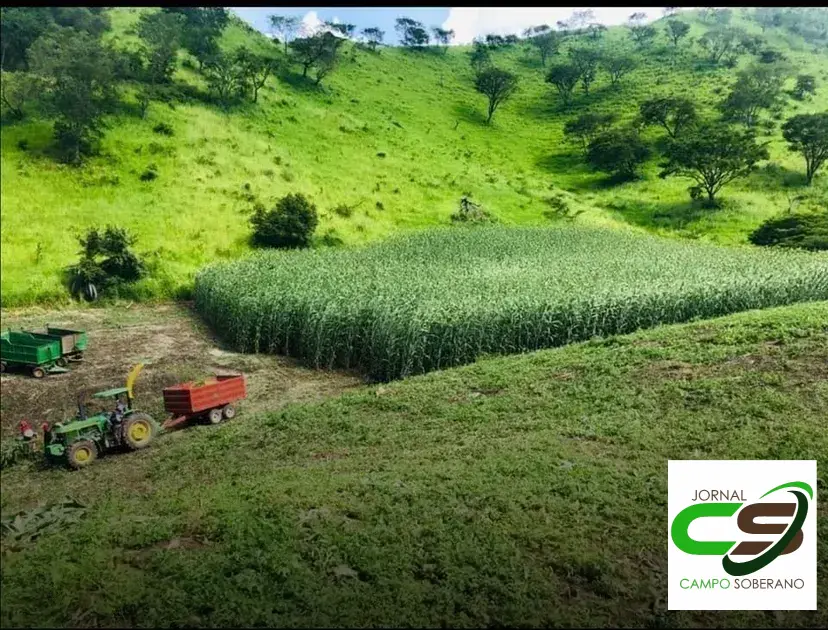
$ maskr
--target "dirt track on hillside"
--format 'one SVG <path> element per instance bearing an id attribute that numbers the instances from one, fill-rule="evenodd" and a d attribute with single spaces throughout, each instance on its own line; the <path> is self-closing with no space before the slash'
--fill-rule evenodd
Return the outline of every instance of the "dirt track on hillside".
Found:
<path id="1" fill-rule="evenodd" d="M 177 382 L 200 379 L 211 375 L 243 372 L 247 376 L 248 398 L 239 407 L 240 413 L 277 409 L 291 402 L 319 400 L 358 386 L 364 382 L 358 375 L 307 369 L 287 358 L 267 355 L 250 355 L 231 352 L 211 334 L 188 304 L 178 303 L 153 306 L 133 305 L 104 308 L 55 311 L 36 309 L 2 312 L 2 328 L 43 330 L 47 324 L 87 330 L 89 343 L 83 362 L 70 364 L 70 373 L 48 375 L 40 380 L 21 372 L 0 375 L 0 427 L 4 436 L 16 432 L 19 421 L 25 418 L 37 427 L 45 420 L 51 423 L 72 416 L 76 412 L 78 395 L 123 385 L 130 368 L 139 361 L 147 363 L 136 384 L 136 406 L 151 413 L 158 420 L 164 420 L 162 389 Z"/>

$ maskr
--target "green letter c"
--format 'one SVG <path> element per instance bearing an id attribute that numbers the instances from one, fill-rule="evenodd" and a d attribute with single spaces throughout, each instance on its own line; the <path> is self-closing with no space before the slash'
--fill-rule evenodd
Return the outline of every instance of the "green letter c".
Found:
<path id="1" fill-rule="evenodd" d="M 737 512 L 742 503 L 701 503 L 689 506 L 680 512 L 675 518 L 671 527 L 671 537 L 675 545 L 683 552 L 692 555 L 725 555 L 733 546 L 736 541 L 697 541 L 691 538 L 688 533 L 690 524 L 696 519 L 706 517 L 730 517 Z"/>

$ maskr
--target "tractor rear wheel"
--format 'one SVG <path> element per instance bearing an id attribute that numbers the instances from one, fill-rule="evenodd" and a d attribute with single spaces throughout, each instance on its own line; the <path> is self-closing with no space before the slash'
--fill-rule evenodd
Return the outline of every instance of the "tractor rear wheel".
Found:
<path id="1" fill-rule="evenodd" d="M 221 408 L 215 408 L 210 410 L 207 416 L 207 421 L 211 424 L 218 424 L 222 421 L 223 417 L 222 410 Z"/>
<path id="2" fill-rule="evenodd" d="M 59 357 L 61 358 L 56 359 L 55 363 L 57 366 L 62 368 L 67 366 L 68 362 L 67 359 L 63 357 Z"/>
<path id="3" fill-rule="evenodd" d="M 155 425 L 151 418 L 148 414 L 140 413 L 136 413 L 124 420 L 122 427 L 122 437 L 125 444 L 132 450 L 137 450 L 147 447 L 152 442 L 155 432 Z"/>
<path id="4" fill-rule="evenodd" d="M 226 404 L 222 409 L 222 413 L 224 418 L 229 420 L 233 418 L 236 413 L 235 408 L 230 404 Z"/>
<path id="5" fill-rule="evenodd" d="M 67 454 L 67 461 L 70 467 L 74 469 L 84 468 L 90 464 L 97 458 L 98 450 L 94 442 L 90 440 L 79 440 L 71 445 L 68 449 Z"/>
<path id="6" fill-rule="evenodd" d="M 39 379 L 44 377 L 45 376 L 45 372 L 42 368 L 38 367 L 34 367 L 33 369 L 32 367 L 31 373 L 33 377 Z"/>

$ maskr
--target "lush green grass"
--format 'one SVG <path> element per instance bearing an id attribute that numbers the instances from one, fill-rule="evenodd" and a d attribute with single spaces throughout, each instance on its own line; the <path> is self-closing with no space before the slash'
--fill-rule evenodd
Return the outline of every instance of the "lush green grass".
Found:
<path id="1" fill-rule="evenodd" d="M 623 225 L 732 243 L 742 242 L 761 221 L 787 208 L 786 192 L 802 193 L 803 159 L 787 151 L 777 129 L 770 143 L 771 161 L 747 179 L 725 188 L 722 208 L 713 212 L 689 204 L 686 179 L 657 179 L 657 157 L 644 168 L 645 179 L 610 187 L 602 175 L 588 171 L 575 148 L 564 142 L 562 130 L 567 119 L 588 108 L 614 111 L 627 121 L 634 115 L 640 99 L 676 92 L 696 98 L 708 115 L 738 69 L 711 69 L 700 63 L 697 47 L 674 54 L 663 35 L 641 66 L 614 91 L 601 73 L 588 98 L 579 91 L 570 110 L 562 109 L 533 51 L 523 48 L 494 52 L 495 63 L 520 73 L 522 87 L 514 99 L 498 109 L 491 127 L 482 123 L 486 99 L 474 92 L 465 47 L 452 48 L 446 54 L 385 50 L 377 55 L 348 48 L 346 59 L 319 90 L 290 77 L 270 80 L 257 105 L 245 105 L 225 113 L 197 96 L 173 107 L 154 102 L 145 121 L 137 115 L 132 87 L 124 87 L 124 108 L 110 119 L 101 155 L 79 170 L 58 165 L 45 153 L 51 141 L 50 121 L 36 119 L 4 126 L 0 156 L 2 216 L 2 304 L 8 306 L 64 298 L 59 269 L 75 261 L 77 246 L 72 235 L 90 226 L 117 223 L 138 233 L 140 246 L 157 264 L 151 277 L 134 290 L 138 297 L 168 296 L 191 287 L 193 273 L 208 261 L 234 258 L 248 250 L 249 214 L 256 199 L 267 204 L 289 192 L 303 192 L 313 197 L 322 212 L 320 234 L 333 230 L 348 243 L 364 242 L 401 230 L 444 224 L 466 191 L 507 224 L 542 224 L 549 196 L 560 195 L 585 224 Z M 769 29 L 766 39 L 788 55 L 799 71 L 815 74 L 819 85 L 816 97 L 808 103 L 787 102 L 784 116 L 828 107 L 826 54 L 781 31 Z M 140 9 L 114 9 L 112 38 L 127 46 L 135 45 L 135 36 L 127 33 Z M 266 46 L 264 39 L 234 24 L 225 35 L 225 46 Z M 828 178 L 821 174 L 800 208 L 815 207 L 828 195 Z M 203 78 L 182 66 L 175 80 L 204 91 Z M 624 29 L 611 28 L 605 39 L 609 48 L 627 40 Z M 350 218 L 337 216 L 331 209 L 340 204 L 359 205 Z M 156 165 L 159 178 L 147 183 L 138 179 L 151 163 Z M 159 121 L 173 126 L 173 138 L 152 133 Z M 706 28 L 694 21 L 691 36 L 696 38 Z M 734 20 L 754 32 L 759 28 L 737 16 Z M 651 128 L 647 136 L 655 141 L 661 133 Z"/>
<path id="2" fill-rule="evenodd" d="M 624 333 L 645 327 L 800 301 L 828 299 L 828 255 L 733 248 L 678 241 L 608 229 L 471 227 L 436 230 L 395 238 L 359 249 L 294 252 L 271 251 L 204 270 L 196 279 L 196 306 L 213 328 L 239 350 L 278 353 L 299 357 L 317 367 L 359 367 L 377 379 L 385 380 L 469 362 L 486 353 L 511 353 L 554 346 L 602 335 Z"/>
<path id="3" fill-rule="evenodd" d="M 15 548 L 4 538 L 0 621 L 4 627 L 73 625 L 128 626 L 506 626 L 745 627 L 828 626 L 828 511 L 823 501 L 818 511 L 818 612 L 670 612 L 666 611 L 667 459 L 816 459 L 822 489 L 828 468 L 828 326 L 828 302 L 748 313 L 490 361 L 363 390 L 322 404 L 293 406 L 278 414 L 242 417 L 223 427 L 196 427 L 162 438 L 148 451 L 105 458 L 77 473 L 17 468 L 3 472 L 3 515 L 69 496 L 90 506 L 84 518 Z"/>

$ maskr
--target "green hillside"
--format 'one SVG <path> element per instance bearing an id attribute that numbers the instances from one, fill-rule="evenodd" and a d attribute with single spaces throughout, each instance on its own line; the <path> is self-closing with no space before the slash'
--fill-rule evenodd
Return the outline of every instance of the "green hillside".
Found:
<path id="1" fill-rule="evenodd" d="M 828 623 L 828 575 L 820 564 L 817 611 L 670 611 L 666 610 L 667 459 L 815 459 L 823 487 L 828 463 L 827 302 L 758 311 L 474 364 L 358 391 L 320 404 L 292 405 L 279 412 L 244 415 L 222 427 L 195 426 L 163 437 L 149 450 L 103 458 L 90 468 L 72 473 L 23 465 L 3 471 L 2 516 L 25 516 L 2 539 L 0 623 L 4 627 L 60 626 L 107 627 L 257 626 L 268 627 L 825 627 Z M 51 523 L 26 511 L 68 496 L 86 506 L 76 523 L 53 510 Z M 828 510 L 824 501 L 817 509 L 820 533 L 828 526 Z M 828 555 L 828 536 L 818 540 L 818 558 Z"/>
<path id="2" fill-rule="evenodd" d="M 59 270 L 76 261 L 78 246 L 73 235 L 93 225 L 117 224 L 138 234 L 138 250 L 148 252 L 153 273 L 134 290 L 136 298 L 167 297 L 190 289 L 195 271 L 207 262 L 238 257 L 248 250 L 249 216 L 257 200 L 270 206 L 275 198 L 290 192 L 307 193 L 322 212 L 318 235 L 333 234 L 350 244 L 373 240 L 396 231 L 447 223 L 462 194 L 468 194 L 506 224 L 548 224 L 549 197 L 556 196 L 568 204 L 580 223 L 651 230 L 730 244 L 744 243 L 751 229 L 788 207 L 786 192 L 807 194 L 800 209 L 818 209 L 828 195 L 828 177 L 821 172 L 807 191 L 802 187 L 804 159 L 788 151 L 777 129 L 768 137 L 770 157 L 754 174 L 723 189 L 722 207 L 712 212 L 690 203 L 687 179 L 659 179 L 656 156 L 643 168 L 643 180 L 608 186 L 605 175 L 588 170 L 574 147 L 564 142 L 562 131 L 565 121 L 587 109 L 615 112 L 631 120 L 643 98 L 674 93 L 694 98 L 707 115 L 751 55 L 742 55 L 736 68 L 711 68 L 700 63 L 701 51 L 684 43 L 676 54 L 662 32 L 638 69 L 623 79 L 617 91 L 601 72 L 587 97 L 578 88 L 573 107 L 565 112 L 544 76 L 536 51 L 522 45 L 492 52 L 496 64 L 520 73 L 519 93 L 498 110 L 490 127 L 484 124 L 486 99 L 474 91 L 466 47 L 452 47 L 446 52 L 385 49 L 376 54 L 347 45 L 344 62 L 316 89 L 290 75 L 269 79 L 256 104 L 250 103 L 225 111 L 202 100 L 205 83 L 182 52 L 174 81 L 191 87 L 189 99 L 168 104 L 153 101 L 144 120 L 136 112 L 134 86 L 122 85 L 121 112 L 109 118 L 100 154 L 78 169 L 60 164 L 47 155 L 53 128 L 49 120 L 35 118 L 3 125 L 2 135 L 2 306 L 66 299 Z M 816 112 L 828 109 L 828 54 L 787 31 L 770 27 L 764 35 L 768 45 L 786 54 L 798 73 L 811 73 L 818 79 L 816 97 L 803 103 L 788 97 L 780 120 L 798 112 Z M 104 35 L 126 48 L 137 40 L 130 31 L 143 9 L 112 9 L 112 31 Z M 224 48 L 273 46 L 264 37 L 236 21 L 223 34 Z M 603 46 L 619 46 L 629 39 L 623 26 L 607 32 Z M 735 11 L 734 23 L 759 34 L 759 25 Z M 691 38 L 707 30 L 692 13 L 681 16 L 692 23 Z M 340 216 L 333 209 L 343 204 L 356 207 L 350 217 Z M 160 122 L 172 126 L 172 137 L 152 132 Z M 140 179 L 150 166 L 158 175 L 152 182 Z M 651 127 L 644 134 L 654 142 L 663 134 Z"/>

